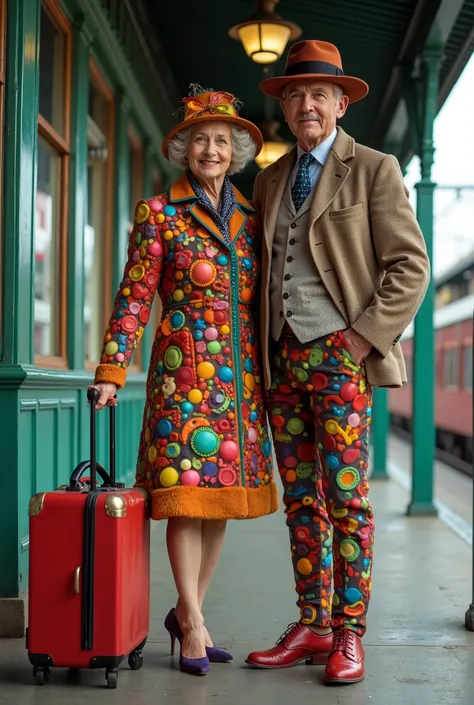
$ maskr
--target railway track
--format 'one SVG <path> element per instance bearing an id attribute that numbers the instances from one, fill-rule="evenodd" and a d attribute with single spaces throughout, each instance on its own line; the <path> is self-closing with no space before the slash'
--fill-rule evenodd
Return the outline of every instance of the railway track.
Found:
<path id="1" fill-rule="evenodd" d="M 436 458 L 442 462 L 471 477 L 473 474 L 473 469 L 470 463 L 445 450 L 438 448 L 436 450 Z M 392 424 L 391 431 L 392 433 L 403 440 L 411 444 L 412 436 L 410 432 L 393 425 Z"/>

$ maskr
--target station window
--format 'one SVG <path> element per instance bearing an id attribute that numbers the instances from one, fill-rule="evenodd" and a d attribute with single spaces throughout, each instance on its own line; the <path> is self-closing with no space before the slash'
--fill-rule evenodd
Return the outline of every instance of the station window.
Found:
<path id="1" fill-rule="evenodd" d="M 459 383 L 459 348 L 449 348 L 444 350 L 444 387 L 458 387 Z"/>
<path id="2" fill-rule="evenodd" d="M 113 94 L 93 61 L 91 61 L 89 75 L 87 138 L 88 145 L 87 218 L 84 236 L 84 335 L 86 367 L 94 367 L 100 356 L 104 332 L 110 312 L 111 284 L 111 249 L 113 186 L 113 146 L 114 112 Z"/>
<path id="3" fill-rule="evenodd" d="M 472 385 L 473 375 L 472 370 L 473 356 L 473 352 L 472 345 L 465 345 L 463 351 L 463 385 L 465 389 L 472 389 Z"/>
<path id="4" fill-rule="evenodd" d="M 36 364 L 53 367 L 66 367 L 66 291 L 68 179 L 70 146 L 69 139 L 71 35 L 70 25 L 61 10 L 57 0 L 43 0 L 41 7 L 41 18 L 39 58 L 39 98 L 35 241 L 35 278 L 34 283 L 35 301 L 34 346 Z"/>

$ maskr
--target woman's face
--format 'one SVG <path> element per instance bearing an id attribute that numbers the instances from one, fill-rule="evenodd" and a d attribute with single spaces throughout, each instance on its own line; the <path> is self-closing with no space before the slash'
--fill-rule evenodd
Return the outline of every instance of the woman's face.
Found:
<path id="1" fill-rule="evenodd" d="M 230 165 L 232 154 L 231 125 L 223 121 L 201 122 L 192 128 L 188 154 L 189 167 L 195 176 L 205 180 L 218 178 L 225 175 Z"/>

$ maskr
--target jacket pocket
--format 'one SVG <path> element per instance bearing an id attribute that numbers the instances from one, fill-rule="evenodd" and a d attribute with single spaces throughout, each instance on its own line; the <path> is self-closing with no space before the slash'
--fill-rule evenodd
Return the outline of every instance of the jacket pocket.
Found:
<path id="1" fill-rule="evenodd" d="M 364 213 L 364 207 L 362 202 L 357 204 L 343 209 L 329 211 L 329 218 L 333 221 L 344 220 L 356 217 Z"/>

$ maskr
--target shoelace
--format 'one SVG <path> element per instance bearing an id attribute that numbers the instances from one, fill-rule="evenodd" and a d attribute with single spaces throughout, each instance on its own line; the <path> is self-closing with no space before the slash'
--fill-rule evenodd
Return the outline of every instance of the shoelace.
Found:
<path id="1" fill-rule="evenodd" d="M 301 623 L 299 622 L 293 622 L 295 623 L 290 623 L 285 631 L 279 638 L 276 643 L 279 645 L 284 642 L 287 637 L 288 636 L 299 628 L 301 628 Z"/>
<path id="2" fill-rule="evenodd" d="M 355 637 L 354 633 L 350 630 L 346 629 L 340 629 L 336 631 L 333 647 L 333 651 L 340 651 L 346 653 L 350 657 L 355 658 Z"/>

